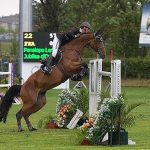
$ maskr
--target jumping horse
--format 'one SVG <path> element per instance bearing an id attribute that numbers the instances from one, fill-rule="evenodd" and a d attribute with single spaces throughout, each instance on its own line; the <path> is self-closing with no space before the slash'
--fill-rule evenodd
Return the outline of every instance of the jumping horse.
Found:
<path id="1" fill-rule="evenodd" d="M 28 78 L 23 85 L 14 85 L 10 87 L 3 98 L 1 103 L 0 106 L 0 121 L 6 122 L 7 117 L 9 110 L 12 105 L 12 104 L 14 97 L 16 97 L 20 96 L 22 100 L 23 104 L 22 108 L 16 113 L 16 117 L 18 129 L 19 132 L 24 131 L 23 127 L 22 129 L 21 121 L 22 117 L 23 117 L 26 123 L 29 130 L 29 131 L 33 131 L 36 130 L 32 125 L 29 120 L 29 116 L 34 113 L 40 110 L 46 103 L 46 91 L 51 89 L 66 81 L 66 80 L 79 71 L 82 65 L 82 51 L 85 46 L 88 46 L 95 50 L 100 56 L 103 60 L 105 57 L 105 49 L 103 41 L 101 36 L 99 32 L 95 33 L 91 33 L 82 34 L 77 38 L 76 38 L 70 42 L 61 47 L 62 57 L 60 61 L 57 65 L 53 67 L 51 74 L 45 74 L 39 69 Z"/>

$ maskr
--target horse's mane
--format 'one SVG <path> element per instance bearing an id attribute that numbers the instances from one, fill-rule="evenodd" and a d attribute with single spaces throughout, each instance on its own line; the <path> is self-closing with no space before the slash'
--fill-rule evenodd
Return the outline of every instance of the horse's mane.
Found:
<path id="1" fill-rule="evenodd" d="M 77 43 L 84 42 L 86 39 L 87 41 L 90 40 L 94 38 L 93 34 L 95 34 L 93 32 L 90 32 L 86 33 L 82 33 L 77 37 L 73 39 L 69 42 L 68 42 L 61 46 L 62 49 L 65 45 L 65 47 L 69 45 L 73 45 L 71 44 L 76 45 L 79 44 Z M 93 35 L 90 37 L 88 36 Z"/>
<path id="2" fill-rule="evenodd" d="M 93 32 L 89 32 L 87 33 L 83 33 L 79 35 L 80 36 L 75 38 L 71 41 L 69 42 L 80 41 L 91 39 L 94 37 L 93 34 Z M 92 33 L 92 37 L 89 38 L 89 34 L 90 36 Z"/>

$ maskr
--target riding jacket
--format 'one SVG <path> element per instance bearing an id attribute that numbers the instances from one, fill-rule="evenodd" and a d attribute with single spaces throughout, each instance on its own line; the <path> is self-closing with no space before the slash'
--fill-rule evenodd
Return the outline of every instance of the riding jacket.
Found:
<path id="1" fill-rule="evenodd" d="M 79 28 L 73 28 L 73 29 L 69 31 L 66 33 L 58 33 L 57 36 L 60 41 L 60 45 L 62 46 L 71 41 L 75 38 L 79 36 L 80 36 L 81 33 Z"/>

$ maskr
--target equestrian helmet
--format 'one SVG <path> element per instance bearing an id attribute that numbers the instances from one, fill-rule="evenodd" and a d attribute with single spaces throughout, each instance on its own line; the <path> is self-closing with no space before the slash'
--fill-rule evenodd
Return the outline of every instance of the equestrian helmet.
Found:
<path id="1" fill-rule="evenodd" d="M 83 22 L 80 26 L 80 28 L 85 27 L 89 28 L 90 30 L 91 28 L 91 24 L 90 26 L 89 22 Z"/>

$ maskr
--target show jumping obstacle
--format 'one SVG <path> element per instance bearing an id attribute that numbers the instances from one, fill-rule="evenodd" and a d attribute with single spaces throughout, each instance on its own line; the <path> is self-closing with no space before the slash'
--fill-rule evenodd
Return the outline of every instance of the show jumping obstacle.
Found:
<path id="1" fill-rule="evenodd" d="M 98 107 L 98 103 L 101 101 L 101 97 L 102 85 L 102 76 L 107 76 L 111 78 L 110 95 L 113 98 L 117 98 L 120 93 L 121 95 L 121 61 L 119 60 L 112 60 L 111 63 L 111 72 L 107 72 L 102 70 L 102 59 L 94 59 L 96 60 L 91 60 L 89 66 L 90 70 L 89 83 L 89 114 L 93 114 L 97 111 Z"/>

